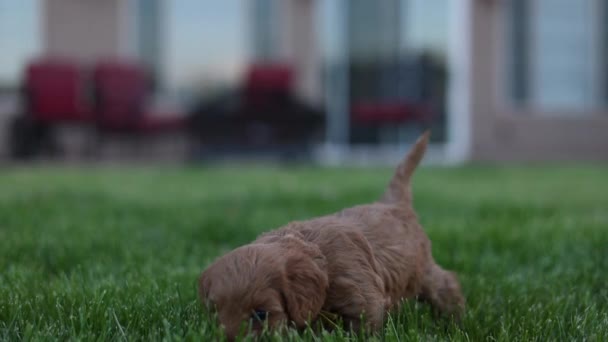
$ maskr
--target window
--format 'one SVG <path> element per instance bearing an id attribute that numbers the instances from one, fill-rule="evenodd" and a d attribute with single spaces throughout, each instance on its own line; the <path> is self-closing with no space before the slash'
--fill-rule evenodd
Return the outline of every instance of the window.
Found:
<path id="1" fill-rule="evenodd" d="M 166 58 L 166 76 L 169 89 L 188 92 L 195 88 L 197 92 L 201 89 L 212 91 L 233 84 L 241 78 L 241 70 L 246 62 L 247 45 L 249 32 L 246 28 L 244 20 L 249 9 L 247 0 L 227 0 L 217 1 L 181 0 L 179 1 L 164 1 L 167 13 L 165 19 L 167 29 Z"/>
<path id="2" fill-rule="evenodd" d="M 0 0 L 0 87 L 17 87 L 20 81 L 23 70 L 27 62 L 38 54 L 39 50 L 39 0 L 21 0 L 17 1 L 9 0 Z"/>
<path id="3" fill-rule="evenodd" d="M 603 0 L 512 0 L 508 11 L 511 58 L 508 75 L 510 75 L 510 96 L 514 103 L 524 105 L 543 110 L 543 112 L 576 115 L 602 105 L 605 92 L 604 68 L 605 54 L 601 49 L 606 29 L 601 26 L 604 14 L 600 10 Z"/>
<path id="4" fill-rule="evenodd" d="M 278 41 L 277 22 L 278 18 L 277 7 L 281 4 L 274 0 L 254 0 L 251 4 L 253 13 L 252 18 L 252 27 L 254 31 L 252 48 L 254 57 L 257 60 L 264 61 L 279 59 Z"/>

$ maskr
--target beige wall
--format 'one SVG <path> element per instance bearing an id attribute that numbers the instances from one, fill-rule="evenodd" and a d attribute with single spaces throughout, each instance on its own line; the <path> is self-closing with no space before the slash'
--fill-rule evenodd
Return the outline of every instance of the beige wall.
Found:
<path id="1" fill-rule="evenodd" d="M 494 136 L 494 143 L 491 149 L 478 149 L 477 159 L 496 160 L 534 161 L 538 160 L 557 161 L 608 161 L 608 113 L 599 113 L 602 115 L 583 119 L 577 119 L 565 117 L 559 118 L 547 118 L 544 113 L 500 112 L 495 118 L 492 132 Z"/>
<path id="2" fill-rule="evenodd" d="M 598 112 L 580 113 L 576 116 L 557 113 L 545 113 L 532 109 L 515 109 L 510 107 L 504 96 L 505 92 L 501 85 L 506 84 L 503 72 L 505 49 L 502 17 L 501 13 L 505 10 L 505 1 L 489 0 L 470 0 L 475 3 L 472 7 L 471 20 L 470 103 L 471 140 L 469 158 L 476 161 L 608 161 L 608 108 Z"/>
<path id="3" fill-rule="evenodd" d="M 292 63 L 295 68 L 297 76 L 296 85 L 296 91 L 299 96 L 309 101 L 320 103 L 321 91 L 321 61 L 317 44 L 316 37 L 315 6 L 318 5 L 317 0 L 282 0 L 278 3 L 280 7 L 279 40 L 279 47 L 281 58 Z"/>
<path id="4" fill-rule="evenodd" d="M 90 62 L 102 56 L 121 56 L 125 54 L 128 40 L 127 20 L 125 20 L 127 0 L 43 0 L 43 6 L 42 41 L 44 45 L 43 52 L 49 55 L 75 58 L 83 61 Z"/>

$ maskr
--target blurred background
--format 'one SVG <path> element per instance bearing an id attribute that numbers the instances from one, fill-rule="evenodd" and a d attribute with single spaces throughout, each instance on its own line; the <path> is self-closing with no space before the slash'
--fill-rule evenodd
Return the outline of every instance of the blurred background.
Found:
<path id="1" fill-rule="evenodd" d="M 433 129 L 430 162 L 453 164 L 475 161 L 508 162 L 551 161 L 608 161 L 608 0 L 228 0 L 216 1 L 184 0 L 0 0 L 0 161 L 30 160 L 111 161 L 204 161 L 230 158 L 300 160 L 323 164 L 358 163 L 364 164 L 395 163 L 422 130 Z"/>

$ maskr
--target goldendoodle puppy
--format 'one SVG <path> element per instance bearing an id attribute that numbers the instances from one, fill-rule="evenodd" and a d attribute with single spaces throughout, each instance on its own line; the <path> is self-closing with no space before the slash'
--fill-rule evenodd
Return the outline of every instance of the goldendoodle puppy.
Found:
<path id="1" fill-rule="evenodd" d="M 320 319 L 323 312 L 339 316 L 348 328 L 359 329 L 362 325 L 371 330 L 381 328 L 386 312 L 397 309 L 403 300 L 415 298 L 430 303 L 438 313 L 461 317 L 465 301 L 455 274 L 443 269 L 433 261 L 430 241 L 421 227 L 412 206 L 411 178 L 426 149 L 429 136 L 428 132 L 420 137 L 405 159 L 398 167 L 385 193 L 379 201 L 346 209 L 334 214 L 305 221 L 293 222 L 279 229 L 264 234 L 250 244 L 240 247 L 218 259 L 202 273 L 199 282 L 199 296 L 208 308 L 217 311 L 217 316 L 230 339 L 235 337 L 243 323 L 249 323 L 254 333 L 260 331 L 266 323 L 268 327 L 291 326 L 301 328 Z"/>

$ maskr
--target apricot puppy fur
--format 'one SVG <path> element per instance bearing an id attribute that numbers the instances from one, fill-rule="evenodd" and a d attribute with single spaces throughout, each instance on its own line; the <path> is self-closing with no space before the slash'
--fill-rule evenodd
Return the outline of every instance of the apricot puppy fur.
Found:
<path id="1" fill-rule="evenodd" d="M 411 178 L 426 149 L 429 137 L 427 131 L 417 141 L 405 159 L 398 167 L 384 195 L 377 202 L 346 209 L 334 214 L 305 221 L 292 222 L 279 229 L 263 234 L 250 244 L 238 248 L 219 258 L 203 272 L 199 280 L 199 296 L 210 310 L 216 310 L 219 321 L 229 338 L 237 336 L 244 323 L 250 324 L 253 332 L 259 332 L 266 323 L 271 329 L 283 326 L 301 328 L 320 319 L 322 311 L 339 315 L 347 328 L 360 329 L 363 323 L 369 331 L 381 328 L 387 312 L 397 309 L 403 300 L 416 299 L 430 303 L 435 312 L 459 318 L 463 313 L 465 301 L 455 274 L 445 270 L 435 263 L 431 253 L 431 243 L 419 223 L 412 206 Z"/>

